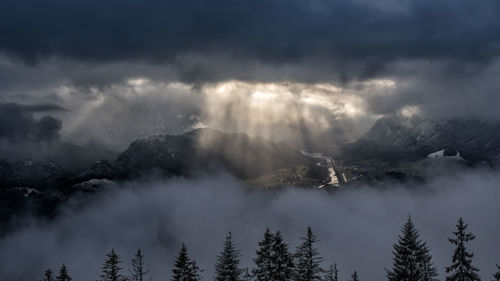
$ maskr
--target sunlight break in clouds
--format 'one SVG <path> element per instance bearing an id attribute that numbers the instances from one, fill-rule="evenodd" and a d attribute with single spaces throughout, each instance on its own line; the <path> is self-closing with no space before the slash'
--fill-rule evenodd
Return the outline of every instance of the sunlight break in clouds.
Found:
<path id="1" fill-rule="evenodd" d="M 100 140 L 112 147 L 122 149 L 135 139 L 156 134 L 178 134 L 195 128 L 208 127 L 230 132 L 244 132 L 252 136 L 277 141 L 285 141 L 301 146 L 304 138 L 329 132 L 335 128 L 343 128 L 346 133 L 345 140 L 352 140 L 367 130 L 379 116 L 368 111 L 364 100 L 365 96 L 382 95 L 394 88 L 396 84 L 391 80 L 371 80 L 341 87 L 337 85 L 325 83 L 310 84 L 286 82 L 278 83 L 254 83 L 238 81 L 229 81 L 198 86 L 179 82 L 165 83 L 142 77 L 138 77 L 106 87 L 76 88 L 68 86 L 61 87 L 55 92 L 59 99 L 72 112 L 57 116 L 64 120 L 63 135 L 73 139 L 84 138 L 83 142 L 90 138 Z"/>
<path id="2" fill-rule="evenodd" d="M 207 126 L 227 130 L 246 132 L 254 136 L 258 136 L 273 140 L 281 140 L 289 134 L 288 130 L 297 130 L 301 127 L 314 128 L 313 133 L 321 134 L 347 119 L 355 119 L 361 116 L 370 116 L 365 107 L 362 96 L 364 92 L 372 91 L 376 88 L 381 91 L 394 87 L 394 82 L 386 80 L 363 82 L 361 90 L 354 88 L 344 88 L 329 84 L 310 84 L 285 82 L 281 83 L 252 83 L 237 81 L 231 81 L 205 86 L 202 90 L 206 95 L 206 105 L 204 115 Z"/>

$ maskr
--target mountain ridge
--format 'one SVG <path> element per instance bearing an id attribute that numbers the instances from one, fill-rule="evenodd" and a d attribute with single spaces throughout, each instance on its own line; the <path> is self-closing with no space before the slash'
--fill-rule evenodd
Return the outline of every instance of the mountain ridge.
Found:
<path id="1" fill-rule="evenodd" d="M 378 120 L 369 131 L 355 142 L 346 144 L 342 147 L 341 158 L 348 160 L 357 160 L 378 159 L 384 161 L 414 161 L 425 158 L 429 154 L 443 149 L 454 150 L 459 153 L 465 159 L 472 162 L 486 162 L 492 165 L 500 164 L 500 123 L 496 122 L 470 119 L 432 120 L 416 117 L 410 118 L 399 116 L 387 116 Z"/>

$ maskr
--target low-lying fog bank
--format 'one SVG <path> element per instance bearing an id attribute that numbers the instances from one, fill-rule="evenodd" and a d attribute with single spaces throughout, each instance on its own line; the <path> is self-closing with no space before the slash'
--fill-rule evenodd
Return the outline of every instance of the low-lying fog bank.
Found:
<path id="1" fill-rule="evenodd" d="M 480 276 L 486 280 L 490 279 L 496 263 L 500 263 L 500 220 L 496 217 L 500 210 L 500 175 L 489 172 L 474 171 L 451 177 L 438 178 L 422 186 L 399 186 L 383 191 L 368 187 L 331 194 L 317 190 L 289 189 L 282 192 L 248 191 L 232 178 L 223 175 L 201 180 L 174 180 L 152 183 L 129 183 L 122 188 L 100 195 L 90 204 L 82 209 L 67 207 L 59 218 L 52 222 L 31 221 L 28 226 L 0 240 L 0 280 L 37 280 L 48 267 L 57 270 L 62 263 L 66 264 L 74 280 L 93 280 L 97 278 L 106 253 L 114 246 L 124 261 L 124 273 L 128 273 L 129 260 L 138 247 L 142 248 L 154 281 L 170 279 L 173 260 L 183 241 L 187 245 L 191 255 L 204 270 L 205 280 L 211 280 L 216 256 L 221 250 L 226 232 L 232 231 L 234 239 L 242 254 L 242 266 L 252 267 L 258 242 L 262 237 L 266 227 L 281 231 L 293 251 L 300 236 L 304 236 L 307 225 L 311 227 L 320 240 L 318 246 L 326 267 L 330 263 L 338 263 L 341 280 L 346 280 L 353 270 L 358 270 L 361 280 L 386 280 L 384 267 L 390 267 L 392 260 L 392 246 L 410 212 L 424 242 L 428 242 L 440 274 L 440 279 L 445 279 L 444 267 L 450 265 L 453 247 L 448 241 L 459 217 L 463 216 L 470 229 L 478 237 L 469 246 L 475 254 L 474 264 L 481 269 Z"/>

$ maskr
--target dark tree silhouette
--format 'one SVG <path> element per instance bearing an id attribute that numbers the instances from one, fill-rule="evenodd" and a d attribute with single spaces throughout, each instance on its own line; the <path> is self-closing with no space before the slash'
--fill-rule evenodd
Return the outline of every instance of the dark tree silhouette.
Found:
<path id="1" fill-rule="evenodd" d="M 172 279 L 174 281 L 196 281 L 201 280 L 200 273 L 199 275 L 200 268 L 196 265 L 195 261 L 190 259 L 188 253 L 187 248 L 184 243 L 183 243 L 174 263 L 174 269 L 172 269 L 173 276 Z"/>
<path id="2" fill-rule="evenodd" d="M 257 257 L 253 260 L 257 267 L 253 270 L 253 274 L 255 277 L 256 281 L 266 281 L 271 280 L 271 275 L 273 268 L 271 261 L 272 251 L 273 242 L 274 238 L 270 231 L 268 227 L 264 233 L 264 237 L 258 244 L 258 248 L 256 252 Z"/>
<path id="3" fill-rule="evenodd" d="M 438 281 L 437 277 L 438 275 L 437 270 L 432 261 L 432 256 L 429 248 L 424 242 L 421 246 L 420 259 L 420 264 L 422 275 L 422 281 Z"/>
<path id="4" fill-rule="evenodd" d="M 301 237 L 302 242 L 297 248 L 295 255 L 295 281 L 306 281 L 321 280 L 321 273 L 323 272 L 320 265 L 323 259 L 319 255 L 318 249 L 313 245 L 318 242 L 318 240 L 309 226 L 305 237 Z"/>
<path id="5" fill-rule="evenodd" d="M 44 277 L 40 280 L 43 281 L 55 281 L 55 276 L 54 278 L 53 273 L 51 269 L 47 269 L 44 273 Z"/>
<path id="6" fill-rule="evenodd" d="M 354 271 L 352 275 L 351 274 L 351 279 L 348 281 L 359 281 L 359 280 L 358 276 L 357 271 Z"/>
<path id="7" fill-rule="evenodd" d="M 492 280 L 495 281 L 500 281 L 500 267 L 499 265 L 495 265 L 497 266 L 497 272 L 493 274 L 494 279 Z"/>
<path id="8" fill-rule="evenodd" d="M 240 262 L 239 257 L 240 256 L 239 251 L 235 246 L 232 240 L 231 232 L 229 232 L 226 237 L 223 250 L 217 258 L 217 262 L 215 268 L 215 281 L 237 281 L 241 280 L 240 277 L 243 272 L 239 265 Z"/>
<path id="9" fill-rule="evenodd" d="M 325 271 L 325 275 L 323 279 L 325 281 L 338 281 L 338 274 L 339 270 L 337 268 L 337 264 L 335 263 L 334 265 L 330 265 L 329 269 Z"/>
<path id="10" fill-rule="evenodd" d="M 253 279 L 253 277 L 248 268 L 245 268 L 242 274 L 242 281 L 252 281 Z"/>
<path id="11" fill-rule="evenodd" d="M 72 279 L 69 273 L 65 264 L 62 264 L 62 265 L 56 278 L 57 281 L 71 281 Z"/>
<path id="12" fill-rule="evenodd" d="M 122 261 L 120 260 L 119 256 L 114 249 L 113 247 L 110 252 L 106 255 L 107 257 L 102 266 L 101 267 L 102 272 L 100 276 L 101 277 L 101 281 L 121 281 L 126 280 L 126 277 L 119 272 L 123 269 L 121 265 Z"/>
<path id="13" fill-rule="evenodd" d="M 449 274 L 446 278 L 447 281 L 480 281 L 480 278 L 477 273 L 479 269 L 472 265 L 472 259 L 474 255 L 473 253 L 470 253 L 466 250 L 465 243 L 472 241 L 476 237 L 470 232 L 466 233 L 467 226 L 464 222 L 461 216 L 456 226 L 458 230 L 452 233 L 456 236 L 448 239 L 452 244 L 456 246 L 452 259 L 452 265 L 446 268 L 446 272 Z"/>
<path id="14" fill-rule="evenodd" d="M 144 281 L 149 272 L 144 266 L 144 256 L 141 250 L 142 249 L 138 249 L 136 253 L 132 259 L 131 258 L 132 270 L 131 277 L 130 279 L 134 281 Z"/>
<path id="15" fill-rule="evenodd" d="M 402 228 L 402 233 L 398 238 L 398 242 L 392 247 L 394 248 L 393 253 L 394 256 L 391 270 L 386 270 L 388 279 L 390 281 L 433 281 L 437 275 L 437 271 L 432 262 L 430 251 L 425 242 L 422 242 L 419 238 L 419 233 L 409 216 L 408 220 Z"/>
<path id="16" fill-rule="evenodd" d="M 288 246 L 284 241 L 279 230 L 273 235 L 267 227 L 263 240 L 259 241 L 259 247 L 256 252 L 257 256 L 254 260 L 256 267 L 253 271 L 256 281 L 267 281 L 271 280 L 276 281 L 287 281 L 292 279 L 294 267 L 293 266 L 292 256 L 288 250 Z"/>
<path id="17" fill-rule="evenodd" d="M 280 281 L 287 281 L 293 279 L 294 267 L 292 256 L 288 250 L 288 245 L 285 243 L 280 231 L 277 231 L 274 236 L 272 246 L 271 263 L 272 267 L 271 270 L 271 280 Z"/>

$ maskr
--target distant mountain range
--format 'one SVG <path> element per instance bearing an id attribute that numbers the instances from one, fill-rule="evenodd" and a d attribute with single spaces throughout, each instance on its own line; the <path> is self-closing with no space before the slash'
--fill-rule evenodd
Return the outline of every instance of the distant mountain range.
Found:
<path id="1" fill-rule="evenodd" d="M 121 180 L 153 175 L 167 177 L 176 176 L 191 177 L 203 174 L 225 171 L 242 179 L 253 178 L 273 171 L 278 169 L 294 167 L 308 160 L 297 149 L 285 143 L 274 143 L 261 138 L 251 138 L 247 135 L 242 133 L 225 133 L 211 129 L 199 129 L 180 135 L 158 135 L 136 140 L 123 153 L 114 153 L 95 144 L 90 144 L 83 146 L 68 144 L 59 145 L 57 150 L 38 159 L 30 159 L 10 161 L 0 160 L 0 186 L 4 189 L 10 187 L 27 187 L 41 190 L 63 188 L 68 185 L 92 179 L 104 179 Z"/>
<path id="2" fill-rule="evenodd" d="M 250 179 L 284 168 L 293 168 L 308 161 L 299 150 L 285 143 L 274 143 L 261 138 L 252 138 L 242 133 L 225 133 L 210 129 L 199 129 L 180 135 L 158 135 L 136 140 L 124 152 L 115 154 L 95 144 L 83 146 L 66 144 L 55 149 L 45 160 L 41 154 L 40 159 L 8 160 L 0 160 L 0 234 L 3 226 L 14 214 L 29 212 L 44 216 L 52 216 L 59 205 L 71 195 L 98 191 L 114 184 L 114 181 L 156 177 L 195 177 L 223 171 L 227 172 L 241 179 Z M 86 164 L 87 168 L 82 169 Z"/>
<path id="3" fill-rule="evenodd" d="M 51 189 L 61 189 L 77 181 L 77 175 L 85 171 L 94 163 L 98 160 L 112 160 L 117 157 L 118 153 L 108 149 L 96 142 L 91 141 L 83 145 L 78 145 L 65 142 L 57 142 L 41 147 L 29 149 L 25 151 L 15 154 L 0 153 L 4 158 L 0 160 L 0 190 L 10 187 L 22 187 L 35 188 L 40 190 Z"/>
<path id="4" fill-rule="evenodd" d="M 303 155 L 299 149 L 286 143 L 276 143 L 260 138 L 253 138 L 243 133 L 226 133 L 211 129 L 200 129 L 179 135 L 158 135 L 136 140 L 125 151 L 118 153 L 107 149 L 97 143 L 92 142 L 82 146 L 66 143 L 59 143 L 39 155 L 38 159 L 0 159 L 0 233 L 13 214 L 19 215 L 26 211 L 48 217 L 54 215 L 59 204 L 75 194 L 92 193 L 114 185 L 116 181 L 156 177 L 183 177 L 190 178 L 225 171 L 255 186 L 278 186 L 295 185 L 303 187 L 317 187 L 328 182 L 333 171 L 342 177 L 342 183 L 379 182 L 388 179 L 405 180 L 423 177 L 421 160 L 431 155 L 437 156 L 456 155 L 470 163 L 485 163 L 491 166 L 498 165 L 500 160 L 500 123 L 470 120 L 449 120 L 441 121 L 391 116 L 378 120 L 370 130 L 355 142 L 340 144 L 334 140 L 322 139 L 325 148 L 337 147 L 331 151 L 323 151 L 322 163 Z"/>
<path id="5" fill-rule="evenodd" d="M 409 118 L 398 116 L 383 117 L 376 122 L 372 128 L 363 136 L 354 142 L 343 145 L 339 157 L 345 160 L 361 160 L 376 159 L 382 161 L 413 161 L 425 158 L 428 154 L 445 149 L 449 153 L 459 153 L 462 158 L 472 162 L 485 162 L 491 165 L 497 165 L 500 160 L 500 123 L 476 120 L 444 120 L 440 121 L 423 119 L 417 117 Z"/>
<path id="6" fill-rule="evenodd" d="M 82 146 L 66 143 L 61 143 L 42 153 L 38 159 L 20 160 L 0 159 L 0 190 L 15 187 L 35 188 L 42 191 L 48 189 L 60 189 L 92 179 L 122 180 L 152 175 L 167 177 L 175 176 L 192 177 L 204 174 L 225 171 L 241 179 L 252 179 L 285 168 L 294 168 L 309 161 L 298 149 L 286 143 L 276 143 L 260 138 L 252 138 L 243 133 L 225 133 L 211 129 L 198 129 L 181 135 L 158 135 L 136 140 L 124 151 L 120 153 L 109 150 L 94 142 Z M 472 120 L 447 120 L 441 121 L 395 116 L 389 116 L 378 120 L 369 131 L 355 142 L 342 144 L 332 142 L 332 147 L 337 147 L 334 152 L 335 159 L 345 162 L 374 160 L 380 162 L 409 162 L 423 159 L 432 153 L 443 150 L 448 155 L 460 154 L 463 159 L 472 162 L 482 162 L 496 166 L 500 160 L 500 123 Z M 328 153 L 333 151 L 322 151 Z"/>
<path id="7" fill-rule="evenodd" d="M 261 138 L 251 138 L 243 133 L 224 133 L 220 131 L 211 129 L 198 129 L 181 135 L 158 135 L 136 140 L 112 162 L 100 162 L 91 167 L 84 177 L 89 178 L 111 178 L 122 179 L 133 178 L 150 174 L 166 176 L 194 176 L 207 173 L 226 171 L 237 177 L 244 179 L 252 178 L 278 169 L 297 166 L 307 160 L 299 150 L 285 143 L 274 143 Z"/>

